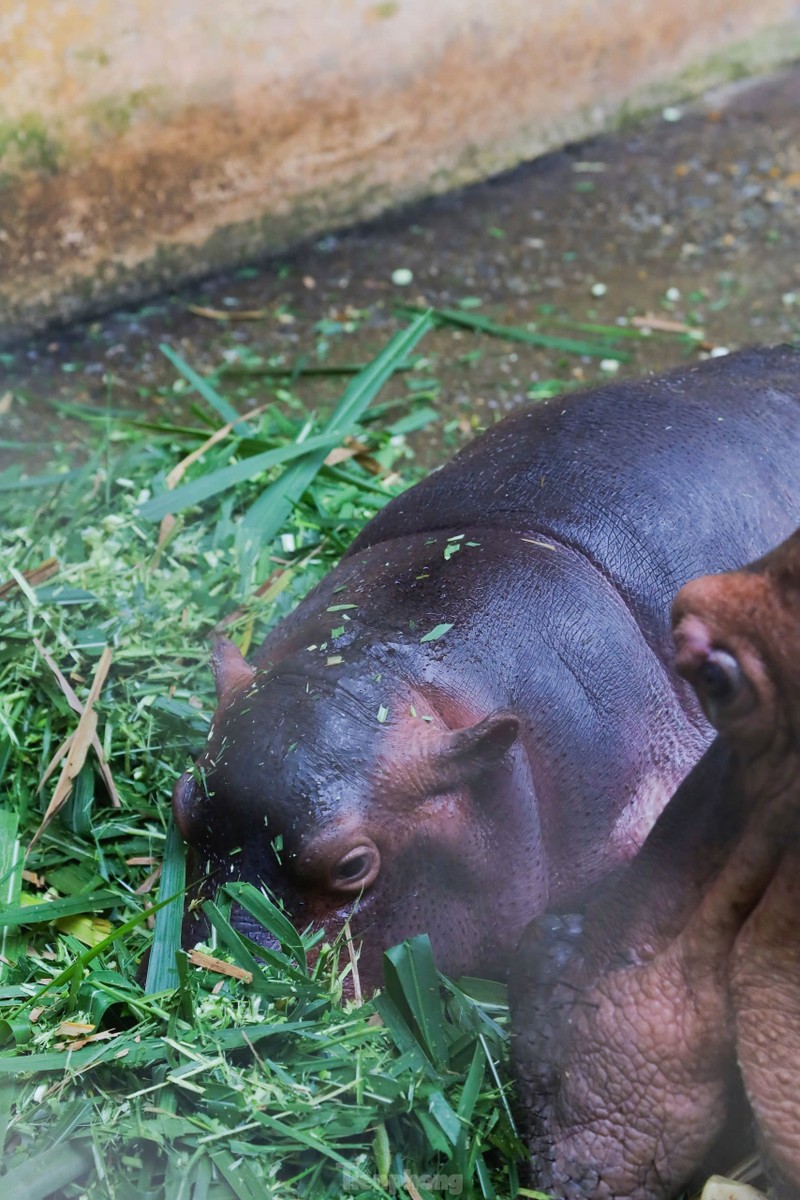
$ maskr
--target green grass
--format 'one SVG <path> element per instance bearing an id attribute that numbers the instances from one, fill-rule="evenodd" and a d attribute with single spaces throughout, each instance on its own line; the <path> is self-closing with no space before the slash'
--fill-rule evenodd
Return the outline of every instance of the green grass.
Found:
<path id="1" fill-rule="evenodd" d="M 374 399 L 395 369 L 413 370 L 413 349 L 430 324 L 421 316 L 350 381 L 334 414 L 323 422 L 304 406 L 301 375 L 253 384 L 261 412 L 238 411 L 223 391 L 224 371 L 202 379 L 172 350 L 171 362 L 195 390 L 196 402 L 180 426 L 116 410 L 62 409 L 81 429 L 81 456 L 64 456 L 28 478 L 19 468 L 1 475 L 0 603 L 0 1194 L 10 1196 L 206 1200 L 389 1195 L 409 1175 L 408 1195 L 514 1196 L 520 1152 L 503 1084 L 507 1018 L 502 986 L 480 983 L 460 988 L 438 976 L 425 937 L 391 951 L 384 992 L 359 1007 L 342 1000 L 342 979 L 352 969 L 346 948 L 327 945 L 306 965 L 313 934 L 298 934 L 269 900 L 248 886 L 228 885 L 206 910 L 215 934 L 208 951 L 238 972 L 234 979 L 194 964 L 178 944 L 185 870 L 180 840 L 168 822 L 172 782 L 202 742 L 213 705 L 208 636 L 220 621 L 246 652 L 329 570 L 367 519 L 417 475 L 404 436 L 435 416 L 411 388 L 401 405 Z M 234 897 L 274 932 L 282 950 L 261 951 L 232 930 L 227 917 Z M 169 472 L 224 422 L 232 426 L 170 490 Z M 105 647 L 113 660 L 94 707 L 80 719 Z M 352 434 L 367 452 L 327 466 L 324 458 Z M 65 799 L 25 856 L 58 787 Z M 31 573 L 53 558 L 56 572 L 46 578 Z M 103 776 L 114 779 L 115 807 Z"/>

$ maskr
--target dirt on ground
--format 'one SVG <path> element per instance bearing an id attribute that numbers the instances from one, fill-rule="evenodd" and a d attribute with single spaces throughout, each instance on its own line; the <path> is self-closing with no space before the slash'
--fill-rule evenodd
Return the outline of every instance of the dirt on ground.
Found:
<path id="1" fill-rule="evenodd" d="M 399 305 L 431 305 L 554 336 L 601 339 L 607 335 L 577 327 L 599 325 L 630 331 L 646 323 L 652 334 L 616 342 L 630 360 L 622 362 L 544 348 L 451 326 L 438 327 L 423 343 L 425 363 L 413 386 L 427 386 L 443 420 L 418 436 L 417 451 L 432 465 L 475 428 L 529 401 L 556 379 L 571 387 L 619 374 L 632 376 L 738 346 L 800 339 L 800 67 L 775 77 L 727 86 L 684 109 L 675 108 L 627 122 L 615 132 L 552 154 L 489 181 L 329 237 L 294 252 L 154 301 L 135 312 L 116 312 L 91 324 L 62 329 L 0 355 L 0 468 L 22 463 L 28 471 L 53 453 L 79 456 L 81 431 L 69 415 L 72 404 L 182 418 L 189 403 L 188 391 L 158 347 L 166 341 L 202 373 L 226 364 L 245 370 L 264 362 L 313 365 L 364 362 L 407 320 Z M 303 379 L 303 401 L 323 408 L 335 400 L 343 386 L 341 377 L 321 375 Z M 238 408 L 264 401 L 264 378 L 240 375 L 224 384 Z"/>

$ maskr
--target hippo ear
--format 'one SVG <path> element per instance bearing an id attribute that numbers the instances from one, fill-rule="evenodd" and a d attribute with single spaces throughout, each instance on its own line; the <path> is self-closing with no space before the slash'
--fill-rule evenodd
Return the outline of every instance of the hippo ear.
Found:
<path id="1" fill-rule="evenodd" d="M 215 642 L 211 659 L 211 663 L 214 676 L 218 701 L 222 703 L 229 699 L 233 693 L 247 686 L 254 678 L 255 668 L 247 663 L 238 648 L 230 639 L 219 637 Z"/>
<path id="2" fill-rule="evenodd" d="M 451 731 L 444 736 L 434 755 L 436 767 L 454 782 L 460 782 L 479 774 L 498 763 L 518 737 L 520 726 L 519 718 L 513 713 L 499 710 L 470 727 Z"/>
<path id="3" fill-rule="evenodd" d="M 184 839 L 189 840 L 194 826 L 195 812 L 197 797 L 196 783 L 192 773 L 188 771 L 182 774 L 176 782 L 172 795 L 172 808 L 175 822 Z"/>

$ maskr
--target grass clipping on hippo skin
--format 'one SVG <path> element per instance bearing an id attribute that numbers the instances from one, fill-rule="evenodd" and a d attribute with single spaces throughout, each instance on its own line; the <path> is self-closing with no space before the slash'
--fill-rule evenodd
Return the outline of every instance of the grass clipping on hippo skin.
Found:
<path id="1" fill-rule="evenodd" d="M 507 1021 L 503 987 L 476 983 L 470 994 L 437 977 L 426 938 L 393 950 L 385 992 L 359 1006 L 341 1002 L 342 979 L 354 969 L 346 945 L 314 947 L 263 894 L 246 885 L 228 885 L 208 909 L 215 935 L 201 954 L 179 950 L 184 881 L 183 848 L 168 820 L 171 785 L 205 735 L 212 702 L 208 635 L 224 613 L 232 616 L 224 628 L 246 650 L 330 568 L 371 514 L 416 477 L 404 435 L 435 418 L 411 380 L 401 401 L 367 408 L 386 379 L 408 359 L 428 323 L 421 318 L 352 380 L 328 425 L 314 424 L 301 399 L 280 382 L 263 384 L 267 400 L 282 400 L 240 418 L 227 399 L 170 351 L 172 362 L 201 396 L 189 424 L 176 426 L 124 412 L 70 411 L 80 426 L 81 461 L 58 457 L 42 476 L 0 475 L 6 521 L 0 534 L 0 960 L 0 1132 L 3 1194 L 32 1200 L 167 1197 L 171 1200 L 365 1196 L 515 1195 L 520 1152 L 503 1087 Z M 282 949 L 260 950 L 232 931 L 227 915 L 234 897 L 271 930 Z M 351 452 L 331 454 L 349 435 Z M 151 950 L 146 981 L 138 966 Z"/>

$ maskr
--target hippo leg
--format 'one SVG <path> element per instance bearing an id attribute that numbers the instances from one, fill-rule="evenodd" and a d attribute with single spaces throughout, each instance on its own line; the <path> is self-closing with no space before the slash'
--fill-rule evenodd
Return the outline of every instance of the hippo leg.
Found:
<path id="1" fill-rule="evenodd" d="M 531 1153 L 531 1178 L 535 1186 L 571 1200 L 609 1200 L 622 1197 L 640 1200 L 669 1195 L 699 1162 L 721 1127 L 726 1114 L 726 1063 L 732 1056 L 732 1025 L 723 978 L 724 955 L 708 957 L 699 970 L 688 936 L 660 947 L 644 947 L 645 961 L 611 964 L 595 978 L 577 946 L 558 986 L 545 983 L 542 995 L 535 988 L 524 1019 L 533 1031 L 516 1037 L 515 1064 Z M 535 929 L 527 936 L 522 955 L 553 960 L 549 939 Z M 563 959 L 563 944 L 556 953 Z"/>
<path id="2" fill-rule="evenodd" d="M 522 1121 L 532 1153 L 531 1176 L 536 1186 L 570 1200 L 653 1200 L 673 1195 L 697 1167 L 722 1127 L 734 1084 L 734 1019 L 728 983 L 729 959 L 746 920 L 764 894 L 781 858 L 786 824 L 750 808 L 733 772 L 718 760 L 726 753 L 716 743 L 672 799 L 639 856 L 588 904 L 583 922 L 547 917 L 534 922 L 522 940 L 511 985 L 512 1022 L 516 1031 L 513 1048 Z M 790 965 L 800 971 L 800 957 Z"/>
<path id="3" fill-rule="evenodd" d="M 800 1116 L 798 1112 L 798 1092 L 800 1088 L 800 845 L 794 838 L 764 896 L 738 936 L 731 958 L 730 975 L 732 1000 L 735 1009 L 737 1054 L 746 1090 L 767 1161 L 776 1168 L 776 1194 L 789 1200 L 800 1192 Z"/>

